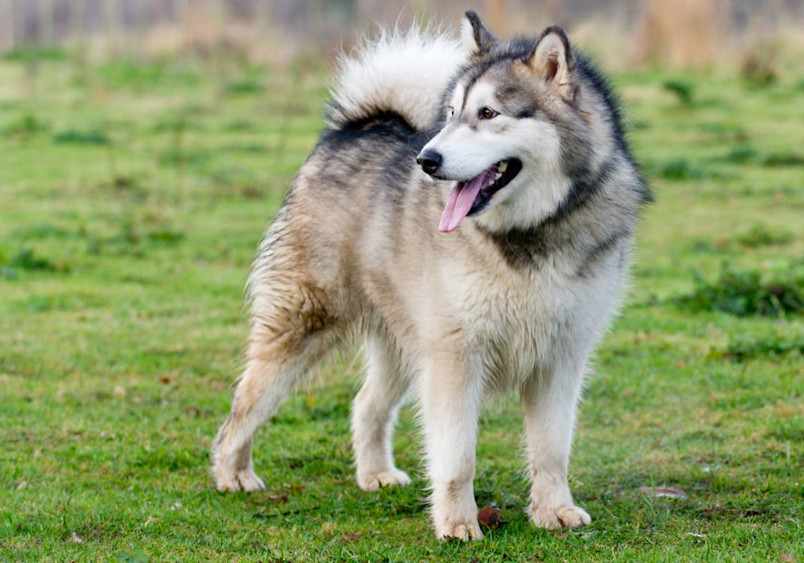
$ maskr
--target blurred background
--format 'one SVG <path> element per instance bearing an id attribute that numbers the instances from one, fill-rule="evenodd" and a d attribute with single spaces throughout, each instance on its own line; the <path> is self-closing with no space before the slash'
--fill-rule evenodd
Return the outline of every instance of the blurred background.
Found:
<path id="1" fill-rule="evenodd" d="M 501 559 L 609 560 L 804 560 L 801 539 L 804 402 L 804 3 L 800 0 L 414 0 L 0 0 L 0 560 L 345 560 Z M 323 107 L 336 55 L 381 25 L 435 22 L 456 33 L 463 11 L 473 8 L 498 35 L 535 34 L 554 21 L 605 68 L 620 98 L 633 151 L 657 197 L 639 224 L 632 281 L 622 313 L 600 348 L 579 424 L 572 488 L 600 524 L 587 533 L 533 535 L 525 518 L 520 458 L 512 453 L 521 431 L 517 401 L 502 402 L 484 414 L 478 460 L 479 504 L 499 504 L 510 528 L 467 551 L 447 542 L 434 548 L 421 501 L 424 482 L 376 502 L 352 486 L 348 404 L 362 369 L 349 353 L 335 361 L 288 403 L 261 436 L 254 461 L 271 489 L 260 497 L 218 496 L 207 476 L 209 443 L 228 408 L 247 329 L 241 294 L 259 239 L 324 126 Z M 418 470 L 415 415 L 406 408 L 397 437 L 400 467 Z M 679 486 L 690 499 L 646 499 L 638 488 L 652 484 Z"/>
<path id="2" fill-rule="evenodd" d="M 617 53 L 616 57 L 603 57 L 612 68 L 628 68 L 640 65 L 657 64 L 698 68 L 735 61 L 751 71 L 757 65 L 772 66 L 786 50 L 802 50 L 804 34 L 800 33 L 804 12 L 804 4 L 798 0 L 493 0 L 478 1 L 432 0 L 211 0 L 0 0 L 0 53 L 24 47 L 82 45 L 95 57 L 125 54 L 162 57 L 189 53 L 206 56 L 223 51 L 260 63 L 285 63 L 299 56 L 328 56 L 378 24 L 407 26 L 413 21 L 455 22 L 468 7 L 484 14 L 490 26 L 500 34 L 533 33 L 546 24 L 557 23 L 566 27 L 591 50 L 602 54 Z"/>

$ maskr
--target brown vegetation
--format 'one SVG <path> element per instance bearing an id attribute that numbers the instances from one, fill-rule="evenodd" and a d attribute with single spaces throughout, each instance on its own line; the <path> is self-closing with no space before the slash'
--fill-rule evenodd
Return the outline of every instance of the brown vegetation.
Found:
<path id="1" fill-rule="evenodd" d="M 637 65 L 647 65 L 667 66 L 675 68 L 700 68 L 712 66 L 718 58 L 722 49 L 726 32 L 727 10 L 728 3 L 724 0 L 648 0 L 644 5 L 644 11 L 636 32 L 632 53 L 632 62 Z"/>
<path id="2" fill-rule="evenodd" d="M 45 0 L 27 3 L 13 0 L 0 0 L 0 52 L 31 45 L 44 46 L 80 43 L 94 56 L 107 57 L 122 54 L 162 58 L 184 53 L 203 56 L 226 56 L 265 64 L 283 64 L 301 57 L 325 61 L 378 24 L 406 27 L 413 22 L 442 21 L 451 29 L 466 8 L 475 9 L 500 36 L 535 32 L 552 22 L 566 27 L 575 41 L 616 69 L 645 66 L 697 69 L 728 64 L 753 83 L 772 82 L 788 58 L 797 64 L 804 45 L 799 39 L 804 11 L 794 0 L 760 0 L 748 3 L 731 0 L 578 0 L 569 3 L 558 0 L 331 0 L 165 0 L 146 2 L 138 0 Z"/>

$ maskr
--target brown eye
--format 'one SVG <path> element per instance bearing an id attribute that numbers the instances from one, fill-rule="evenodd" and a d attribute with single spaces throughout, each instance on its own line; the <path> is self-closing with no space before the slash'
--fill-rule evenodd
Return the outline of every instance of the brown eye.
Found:
<path id="1" fill-rule="evenodd" d="M 485 120 L 491 119 L 499 115 L 498 112 L 486 106 L 480 109 L 478 113 L 478 118 Z"/>

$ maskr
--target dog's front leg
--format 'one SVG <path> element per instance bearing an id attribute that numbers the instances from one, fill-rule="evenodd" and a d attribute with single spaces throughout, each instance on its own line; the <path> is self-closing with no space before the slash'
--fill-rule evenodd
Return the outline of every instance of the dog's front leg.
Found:
<path id="1" fill-rule="evenodd" d="M 584 367 L 582 362 L 568 362 L 568 364 L 535 376 L 522 389 L 525 425 L 525 435 L 531 482 L 530 505 L 527 512 L 537 527 L 549 529 L 574 528 L 591 523 L 590 517 L 582 508 L 575 506 L 568 484 L 568 467 L 577 402 L 579 398 Z"/>
<path id="2" fill-rule="evenodd" d="M 439 351 L 428 356 L 425 362 L 421 392 L 421 404 L 429 474 L 432 489 L 431 510 L 436 535 L 439 539 L 454 538 L 465 540 L 482 538 L 477 518 L 477 508 L 473 488 L 477 426 L 482 380 L 479 370 L 472 367 L 470 363 L 454 354 Z"/>

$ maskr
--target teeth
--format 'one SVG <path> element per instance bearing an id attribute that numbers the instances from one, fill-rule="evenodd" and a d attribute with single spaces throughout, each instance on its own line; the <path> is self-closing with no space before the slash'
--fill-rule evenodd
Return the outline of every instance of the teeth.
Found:
<path id="1" fill-rule="evenodd" d="M 506 170 L 508 165 L 507 161 L 503 161 L 498 165 L 497 169 L 498 173 L 503 174 Z"/>

